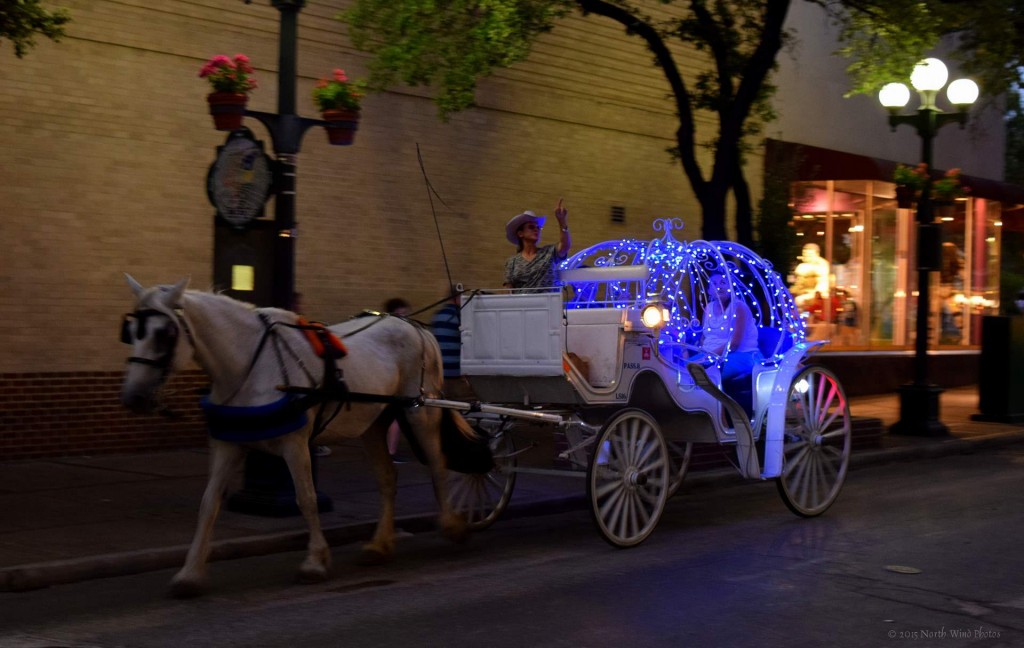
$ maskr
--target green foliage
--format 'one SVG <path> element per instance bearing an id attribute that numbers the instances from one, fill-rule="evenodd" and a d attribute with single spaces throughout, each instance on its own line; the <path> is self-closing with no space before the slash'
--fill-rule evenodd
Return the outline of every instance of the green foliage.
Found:
<path id="1" fill-rule="evenodd" d="M 494 69 L 509 66 L 526 58 L 537 35 L 550 30 L 555 19 L 565 14 L 574 3 L 566 0 L 358 0 L 350 9 L 339 16 L 349 27 L 354 46 L 375 55 L 369 66 L 368 86 L 373 89 L 384 89 L 400 82 L 411 86 L 428 85 L 438 88 L 436 100 L 441 117 L 446 120 L 451 113 L 473 106 L 477 79 L 490 75 Z"/>
<path id="2" fill-rule="evenodd" d="M 960 171 L 957 167 L 948 170 L 942 178 L 933 182 L 932 189 L 933 197 L 937 200 L 946 201 L 950 201 L 963 196 L 968 192 L 968 188 L 962 184 Z"/>
<path id="3" fill-rule="evenodd" d="M 0 45 L 5 38 L 13 43 L 16 57 L 22 58 L 35 43 L 34 36 L 39 34 L 58 42 L 65 34 L 63 26 L 71 20 L 70 14 L 65 9 L 55 9 L 50 13 L 41 6 L 39 0 L 1 0 L 0 5 Z"/>
<path id="4" fill-rule="evenodd" d="M 797 178 L 797 169 L 800 163 L 800 159 L 780 159 L 766 160 L 764 183 L 764 192 L 758 206 L 758 216 L 756 226 L 756 239 L 753 248 L 758 254 L 772 263 L 775 270 L 785 278 L 789 275 L 796 263 L 799 253 L 800 245 L 796 230 L 792 225 L 793 212 L 790 205 L 793 200 L 794 183 Z M 801 191 L 797 185 L 797 193 Z"/>
<path id="5" fill-rule="evenodd" d="M 938 3 L 915 0 L 887 0 L 876 2 L 870 0 L 866 2 L 829 2 L 833 17 L 840 27 L 840 48 L 837 53 L 852 60 L 847 70 L 851 80 L 851 89 L 848 94 L 873 93 L 886 83 L 907 78 L 911 69 L 938 41 L 943 29 L 943 21 L 932 6 Z"/>
<path id="6" fill-rule="evenodd" d="M 841 47 L 837 53 L 852 60 L 847 70 L 852 81 L 850 94 L 873 93 L 886 83 L 908 78 L 908 70 L 937 45 L 942 36 L 956 35 L 954 57 L 961 62 L 964 72 L 975 78 L 985 95 L 991 98 L 1002 94 L 1020 82 L 1024 39 L 1024 0 L 973 0 L 969 2 L 946 0 L 808 0 L 826 6 L 841 29 Z"/>
<path id="7" fill-rule="evenodd" d="M 922 162 L 913 168 L 899 163 L 894 170 L 893 181 L 897 185 L 909 187 L 916 190 L 922 190 L 928 178 L 928 172 L 927 165 Z"/>

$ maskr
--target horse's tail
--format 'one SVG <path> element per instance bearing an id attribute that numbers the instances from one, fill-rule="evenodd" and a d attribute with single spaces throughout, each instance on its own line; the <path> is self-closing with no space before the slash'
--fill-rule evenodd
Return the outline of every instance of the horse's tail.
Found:
<path id="1" fill-rule="evenodd" d="M 452 425 L 454 429 L 468 440 L 474 442 L 480 442 L 481 436 L 469 423 L 462 414 L 454 410 L 445 408 L 444 420 L 441 425 Z"/>
<path id="2" fill-rule="evenodd" d="M 483 474 L 489 472 L 494 466 L 493 458 L 487 438 L 477 433 L 461 414 L 451 409 L 443 408 L 441 431 L 442 452 L 445 456 L 447 467 L 451 470 L 464 473 Z"/>

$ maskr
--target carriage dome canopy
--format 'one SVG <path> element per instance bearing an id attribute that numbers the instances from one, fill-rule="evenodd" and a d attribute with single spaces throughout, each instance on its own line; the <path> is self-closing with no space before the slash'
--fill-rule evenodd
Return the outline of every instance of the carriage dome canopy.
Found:
<path id="1" fill-rule="evenodd" d="M 678 241 L 672 233 L 683 229 L 682 220 L 675 218 L 654 220 L 654 232 L 663 232 L 663 236 L 651 240 L 629 239 L 606 241 L 583 250 L 567 259 L 560 266 L 569 295 L 566 307 L 572 309 L 595 308 L 638 308 L 654 300 L 660 301 L 669 312 L 669 321 L 659 332 L 659 343 L 692 342 L 699 339 L 704 313 L 710 296 L 709 281 L 715 274 L 728 277 L 733 300 L 741 300 L 749 307 L 761 332 L 772 331 L 787 333 L 791 341 L 798 342 L 806 338 L 804 321 L 782 277 L 773 269 L 772 264 L 744 246 L 728 241 Z M 599 282 L 586 280 L 585 273 L 565 272 L 581 268 L 620 268 L 610 272 L 622 278 Z M 629 266 L 641 272 L 627 272 Z"/>

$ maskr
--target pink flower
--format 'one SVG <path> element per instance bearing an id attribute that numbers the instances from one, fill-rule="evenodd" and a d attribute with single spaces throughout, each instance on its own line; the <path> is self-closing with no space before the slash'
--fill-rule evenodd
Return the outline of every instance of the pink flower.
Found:
<path id="1" fill-rule="evenodd" d="M 240 70 L 246 73 L 252 73 L 255 71 L 251 65 L 250 60 L 246 55 L 242 54 L 237 54 L 234 58 L 234 62 Z"/>
<path id="2" fill-rule="evenodd" d="M 334 78 L 336 81 L 344 83 L 349 81 L 343 69 L 335 69 L 333 72 Z"/>
<path id="3" fill-rule="evenodd" d="M 233 60 L 225 55 L 217 55 L 210 58 L 200 69 L 199 77 L 207 79 L 215 91 L 222 92 L 245 93 L 255 89 L 258 85 L 253 75 L 254 70 L 247 56 L 238 53 Z"/>

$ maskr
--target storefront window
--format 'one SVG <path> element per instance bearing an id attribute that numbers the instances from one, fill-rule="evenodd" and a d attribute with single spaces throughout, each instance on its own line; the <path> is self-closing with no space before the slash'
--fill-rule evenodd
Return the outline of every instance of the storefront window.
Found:
<path id="1" fill-rule="evenodd" d="M 906 254 L 907 236 L 901 236 L 900 220 L 895 199 L 878 202 L 877 208 L 873 211 L 870 242 L 870 296 L 868 320 L 869 342 L 871 346 L 888 346 L 905 343 L 909 290 L 906 281 L 907 273 Z"/>
<path id="2" fill-rule="evenodd" d="M 800 198 L 794 209 L 792 224 L 801 244 L 799 258 L 787 282 L 805 320 L 809 340 L 831 340 L 831 348 L 875 348 L 908 347 L 914 343 L 917 289 L 915 211 L 896 207 L 894 184 L 875 181 L 827 181 L 797 183 L 792 194 Z M 943 240 L 941 269 L 931 274 L 930 345 L 955 346 L 980 344 L 980 316 L 998 312 L 1001 215 L 1000 203 L 979 198 L 956 201 L 951 213 L 938 214 Z"/>

